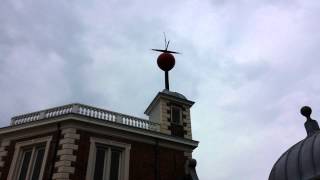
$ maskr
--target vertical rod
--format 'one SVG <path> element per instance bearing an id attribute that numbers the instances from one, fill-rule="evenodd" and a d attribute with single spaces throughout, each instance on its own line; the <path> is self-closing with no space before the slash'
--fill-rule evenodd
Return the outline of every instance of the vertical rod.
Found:
<path id="1" fill-rule="evenodd" d="M 165 89 L 169 90 L 169 72 L 167 71 L 165 71 Z"/>

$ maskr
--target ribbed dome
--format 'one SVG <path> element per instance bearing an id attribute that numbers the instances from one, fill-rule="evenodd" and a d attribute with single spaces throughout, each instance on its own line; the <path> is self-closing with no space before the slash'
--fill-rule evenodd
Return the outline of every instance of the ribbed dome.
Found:
<path id="1" fill-rule="evenodd" d="M 319 131 L 299 142 L 293 146 L 283 154 L 273 167 L 268 180 L 309 180 L 314 179 L 320 176 L 320 133 Z"/>
<path id="2" fill-rule="evenodd" d="M 301 110 L 301 114 L 303 114 L 307 119 L 305 126 L 308 136 L 304 139 L 293 146 L 282 155 L 273 167 L 271 172 L 269 176 L 269 180 L 320 180 L 320 132 L 319 127 L 317 122 L 310 117 L 312 110 L 308 107 L 303 107 Z"/>

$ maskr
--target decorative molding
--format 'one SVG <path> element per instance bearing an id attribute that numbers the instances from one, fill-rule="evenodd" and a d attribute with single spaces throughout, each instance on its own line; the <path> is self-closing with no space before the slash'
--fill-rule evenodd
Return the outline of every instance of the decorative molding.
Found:
<path id="1" fill-rule="evenodd" d="M 0 129 L 0 135 L 3 134 L 13 132 L 20 130 L 52 124 L 60 122 L 75 121 L 87 123 L 97 125 L 103 127 L 107 127 L 112 128 L 116 130 L 121 130 L 126 132 L 127 133 L 133 133 L 139 135 L 147 136 L 149 138 L 155 138 L 167 141 L 181 144 L 195 148 L 197 147 L 199 142 L 191 139 L 187 139 L 183 138 L 175 137 L 158 132 L 141 129 L 116 123 L 100 120 L 94 118 L 84 117 L 80 115 L 73 114 L 69 114 L 61 117 L 32 122 L 31 123 L 27 123 L 16 126 L 11 126 L 3 128 Z"/>
<path id="2" fill-rule="evenodd" d="M 71 122 L 67 125 L 63 125 L 66 127 L 73 127 L 79 130 L 81 130 L 87 132 L 109 136 L 124 139 L 130 140 L 132 141 L 155 145 L 157 140 L 161 142 L 160 146 L 174 149 L 184 151 L 189 151 L 193 149 L 195 148 L 192 146 L 181 143 L 173 142 L 164 140 L 157 138 L 148 137 L 141 135 L 118 131 L 111 129 L 107 129 L 107 131 L 105 127 L 96 127 L 92 128 L 92 126 L 89 126 L 85 124 L 80 124 L 75 122 Z M 181 138 L 179 138 L 183 140 L 185 139 Z"/>
<path id="3" fill-rule="evenodd" d="M 44 134 L 54 133 L 57 129 L 57 127 L 56 125 L 47 123 L 48 124 L 44 124 L 40 127 L 36 126 L 29 127 L 27 126 L 22 128 L 16 129 L 15 130 L 14 126 L 9 126 L 7 130 L 11 129 L 9 130 L 11 131 L 2 131 L 1 127 L 0 130 L 0 142 L 1 140 L 1 139 L 11 141 L 28 138 L 32 138 L 34 136 L 40 136 Z M 37 130 L 33 129 L 36 128 L 37 128 Z"/>

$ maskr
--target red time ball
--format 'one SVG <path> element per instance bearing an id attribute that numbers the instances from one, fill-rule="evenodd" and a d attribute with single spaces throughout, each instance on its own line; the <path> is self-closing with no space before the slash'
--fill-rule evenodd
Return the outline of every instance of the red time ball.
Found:
<path id="1" fill-rule="evenodd" d="M 170 53 L 163 52 L 165 53 L 160 54 L 158 58 L 157 59 L 157 63 L 160 69 L 162 69 L 164 71 L 169 71 L 173 68 L 175 64 L 175 60 L 174 56 Z"/>

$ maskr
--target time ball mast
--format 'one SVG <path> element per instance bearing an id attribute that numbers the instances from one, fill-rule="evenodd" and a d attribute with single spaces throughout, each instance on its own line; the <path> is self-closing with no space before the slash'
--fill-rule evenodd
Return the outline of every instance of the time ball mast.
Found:
<path id="1" fill-rule="evenodd" d="M 180 53 L 173 51 L 169 51 L 168 48 L 170 41 L 167 42 L 165 37 L 165 48 L 164 50 L 160 49 L 151 49 L 154 51 L 163 52 L 158 56 L 157 61 L 158 67 L 165 72 L 165 89 L 168 90 L 169 90 L 169 71 L 174 67 L 175 63 L 175 59 L 173 55 L 174 54 L 180 54 Z"/>

